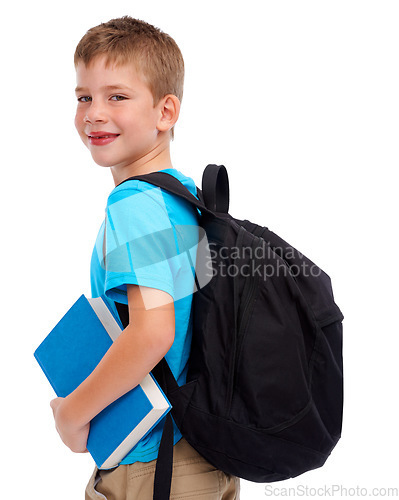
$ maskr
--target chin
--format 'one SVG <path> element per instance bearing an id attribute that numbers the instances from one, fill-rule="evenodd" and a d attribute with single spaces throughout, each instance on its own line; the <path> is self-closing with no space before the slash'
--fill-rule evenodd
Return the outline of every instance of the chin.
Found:
<path id="1" fill-rule="evenodd" d="M 115 161 L 112 161 L 109 159 L 98 157 L 97 156 L 92 154 L 92 158 L 94 162 L 98 165 L 102 167 L 112 167 L 115 163 Z"/>

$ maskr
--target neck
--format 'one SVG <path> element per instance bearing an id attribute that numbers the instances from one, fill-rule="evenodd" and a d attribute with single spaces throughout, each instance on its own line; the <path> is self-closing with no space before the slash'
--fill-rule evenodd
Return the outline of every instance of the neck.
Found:
<path id="1" fill-rule="evenodd" d="M 118 165 L 111 167 L 111 171 L 114 181 L 116 187 L 119 184 L 130 177 L 149 173 L 169 168 L 173 168 L 171 160 L 169 142 L 167 145 L 163 144 L 158 145 L 151 151 L 144 156 L 129 164 L 125 165 Z"/>

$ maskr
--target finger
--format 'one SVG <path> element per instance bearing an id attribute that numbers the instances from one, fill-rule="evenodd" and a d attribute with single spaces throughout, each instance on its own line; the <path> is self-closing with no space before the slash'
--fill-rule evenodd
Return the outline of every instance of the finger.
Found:
<path id="1" fill-rule="evenodd" d="M 58 400 L 61 398 L 56 398 L 50 401 L 50 406 L 54 412 L 55 409 L 58 405 Z"/>

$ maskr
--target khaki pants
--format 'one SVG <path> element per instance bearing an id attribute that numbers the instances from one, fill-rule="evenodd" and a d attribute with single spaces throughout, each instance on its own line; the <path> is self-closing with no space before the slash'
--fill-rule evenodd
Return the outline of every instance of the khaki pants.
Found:
<path id="1" fill-rule="evenodd" d="M 240 488 L 239 479 L 219 471 L 212 466 L 189 445 L 183 437 L 174 447 L 173 473 L 170 500 L 198 499 L 205 500 L 238 500 L 240 496 L 239 492 Z M 137 462 L 130 465 L 122 465 L 112 470 L 101 470 L 95 469 L 86 489 L 85 500 L 153 500 L 153 485 L 156 460 L 146 463 Z"/>

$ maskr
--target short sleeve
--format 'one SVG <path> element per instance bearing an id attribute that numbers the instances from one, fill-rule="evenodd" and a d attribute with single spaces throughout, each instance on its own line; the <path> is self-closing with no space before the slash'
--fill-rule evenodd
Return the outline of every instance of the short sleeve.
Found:
<path id="1" fill-rule="evenodd" d="M 116 302 L 127 303 L 127 284 L 135 284 L 159 289 L 165 291 L 174 298 L 174 281 L 172 261 L 176 257 L 177 251 L 175 231 L 168 214 L 161 189 L 152 185 L 151 189 L 142 190 L 133 188 L 126 189 L 114 192 L 108 199 L 104 237 L 105 259 L 105 295 Z"/>

